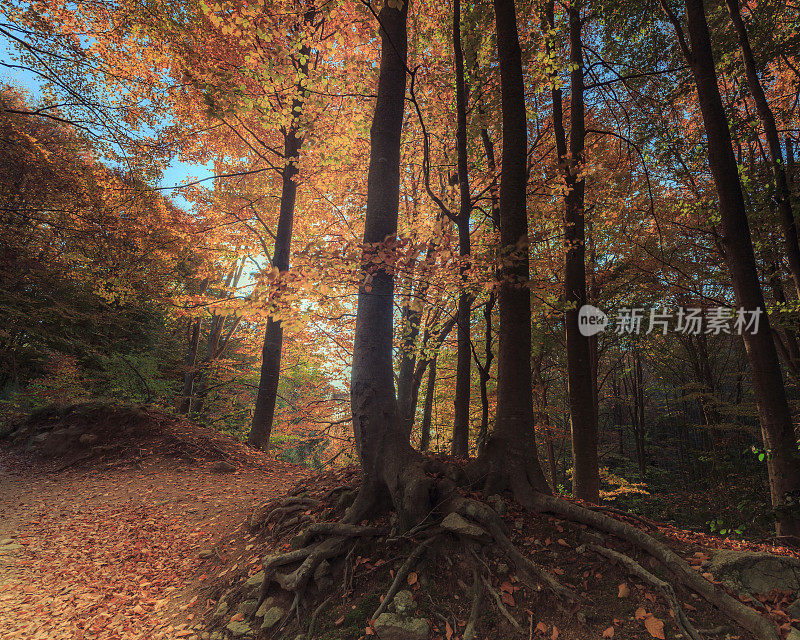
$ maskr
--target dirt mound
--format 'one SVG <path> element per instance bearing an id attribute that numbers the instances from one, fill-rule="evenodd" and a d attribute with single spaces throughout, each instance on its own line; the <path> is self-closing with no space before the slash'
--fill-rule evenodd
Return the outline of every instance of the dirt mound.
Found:
<path id="1" fill-rule="evenodd" d="M 24 420 L 11 427 L 4 437 L 11 445 L 37 457 L 52 460 L 57 471 L 79 463 L 101 459 L 108 461 L 124 459 L 134 461 L 155 455 L 179 457 L 191 461 L 210 461 L 214 463 L 213 469 L 221 472 L 232 471 L 239 465 L 262 466 L 267 460 L 264 455 L 212 429 L 191 423 L 179 417 L 138 405 L 121 404 L 110 401 L 92 401 L 66 405 L 54 404 L 36 411 Z"/>

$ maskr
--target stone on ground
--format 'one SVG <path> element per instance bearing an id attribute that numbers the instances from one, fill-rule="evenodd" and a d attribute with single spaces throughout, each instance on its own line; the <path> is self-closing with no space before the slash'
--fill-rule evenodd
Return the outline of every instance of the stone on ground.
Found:
<path id="1" fill-rule="evenodd" d="M 427 621 L 420 618 L 404 618 L 396 614 L 390 613 L 382 613 L 375 621 L 373 626 L 378 637 L 382 640 L 428 640 L 430 629 Z"/>
<path id="2" fill-rule="evenodd" d="M 468 521 L 458 514 L 453 512 L 447 515 L 442 521 L 441 526 L 445 529 L 462 536 L 474 538 L 485 538 L 489 536 L 484 529 L 477 525 Z"/>
<path id="3" fill-rule="evenodd" d="M 722 581 L 734 589 L 744 591 L 750 594 L 767 594 L 773 589 L 786 590 L 796 592 L 800 591 L 800 560 L 791 557 L 779 556 L 764 552 L 752 552 L 722 549 L 713 551 L 707 569 L 716 579 Z"/>

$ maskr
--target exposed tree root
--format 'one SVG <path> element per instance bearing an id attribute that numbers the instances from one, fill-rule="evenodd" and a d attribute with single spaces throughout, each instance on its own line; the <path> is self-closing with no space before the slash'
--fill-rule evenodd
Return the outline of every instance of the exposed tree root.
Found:
<path id="1" fill-rule="evenodd" d="M 567 501 L 543 494 L 537 494 L 531 503 L 522 505 L 533 510 L 555 514 L 565 519 L 581 523 L 616 536 L 645 551 L 662 563 L 683 585 L 695 592 L 720 610 L 739 626 L 749 631 L 760 640 L 779 640 L 778 631 L 772 623 L 753 609 L 743 604 L 728 594 L 725 590 L 702 577 L 684 560 L 669 547 L 631 525 Z"/>
<path id="2" fill-rule="evenodd" d="M 483 582 L 477 557 L 473 567 L 472 603 L 469 617 L 463 633 L 463 640 L 475 640 L 478 617 L 479 617 L 483 601 Z"/>
<path id="3" fill-rule="evenodd" d="M 522 554 L 512 542 L 502 518 L 486 503 L 463 496 L 457 483 L 470 480 L 467 474 L 453 472 L 437 461 L 415 460 L 408 464 L 392 485 L 391 492 L 376 483 L 364 483 L 342 521 L 314 523 L 294 519 L 321 505 L 321 501 L 297 495 L 281 502 L 274 501 L 257 510 L 250 521 L 259 528 L 271 525 L 271 531 L 286 531 L 288 526 L 305 526 L 304 530 L 292 539 L 293 551 L 265 558 L 260 603 L 264 601 L 273 582 L 295 596 L 282 627 L 295 613 L 298 617 L 308 586 L 312 580 L 323 590 L 317 572 L 324 563 L 344 558 L 344 593 L 352 579 L 352 565 L 349 561 L 360 541 L 380 536 L 393 542 L 414 541 L 415 545 L 395 576 L 372 618 L 376 618 L 386 611 L 414 568 L 426 552 L 453 535 L 474 558 L 470 616 L 463 634 L 464 640 L 475 639 L 485 593 L 518 633 L 524 634 L 525 630 L 504 605 L 501 595 L 489 579 L 490 571 L 477 552 L 481 546 L 495 546 L 513 564 L 521 581 L 533 590 L 548 589 L 563 605 L 583 602 L 582 597 L 559 582 L 554 575 Z M 549 513 L 612 535 L 646 552 L 661 563 L 677 583 L 695 592 L 718 609 L 740 628 L 748 630 L 759 640 L 778 640 L 777 630 L 770 621 L 700 575 L 668 546 L 630 524 L 589 508 L 542 493 L 522 474 L 510 474 L 504 478 L 494 468 L 491 485 L 509 487 L 523 507 L 531 511 Z M 681 631 L 692 640 L 701 640 L 702 636 L 685 614 L 672 584 L 654 575 L 629 556 L 590 542 L 586 548 L 618 562 L 628 572 L 658 590 L 666 600 Z M 393 527 L 364 526 L 363 520 L 393 503 L 398 516 Z M 444 521 L 453 513 L 472 524 L 455 526 Z M 325 598 L 312 614 L 309 633 L 329 599 Z"/>
<path id="4" fill-rule="evenodd" d="M 384 612 L 391 603 L 397 593 L 403 585 L 411 571 L 423 555 L 432 545 L 440 540 L 440 532 L 437 532 L 418 545 L 410 555 L 396 574 L 394 579 L 391 585 L 380 604 L 371 618 L 375 619 Z"/>
<path id="5" fill-rule="evenodd" d="M 502 601 L 502 597 L 497 590 L 493 588 L 491 584 L 486 577 L 481 574 L 481 579 L 486 589 L 493 598 L 498 609 L 502 614 L 512 625 L 519 633 L 523 633 L 523 630 L 521 626 L 516 620 L 508 611 Z"/>
<path id="6" fill-rule="evenodd" d="M 630 574 L 642 580 L 660 591 L 664 596 L 674 615 L 674 618 L 680 630 L 693 640 L 702 640 L 700 635 L 686 615 L 676 595 L 672 585 L 659 578 L 648 571 L 635 560 L 629 556 L 595 544 L 587 544 L 587 548 L 605 557 L 616 560 Z"/>

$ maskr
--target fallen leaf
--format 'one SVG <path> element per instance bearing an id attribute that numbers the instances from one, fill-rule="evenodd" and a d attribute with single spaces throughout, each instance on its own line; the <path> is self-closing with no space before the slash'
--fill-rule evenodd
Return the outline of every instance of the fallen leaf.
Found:
<path id="1" fill-rule="evenodd" d="M 509 582 L 506 581 L 501 584 L 501 591 L 509 593 L 513 593 L 514 589 L 513 585 Z"/>
<path id="2" fill-rule="evenodd" d="M 546 633 L 547 629 L 547 625 L 541 621 L 539 622 L 538 622 L 535 629 L 537 633 L 543 634 Z"/>
<path id="3" fill-rule="evenodd" d="M 418 574 L 415 572 L 410 572 L 407 577 L 407 581 L 408 585 L 413 585 L 417 583 L 418 579 Z"/>
<path id="4" fill-rule="evenodd" d="M 645 627 L 652 637 L 662 640 L 665 640 L 664 629 L 664 625 L 663 621 L 651 615 L 644 620 Z"/>
<path id="5" fill-rule="evenodd" d="M 607 638 L 609 639 L 614 637 L 615 631 L 614 627 L 612 626 L 611 626 L 606 629 L 605 630 L 602 635 L 603 638 Z"/>
<path id="6" fill-rule="evenodd" d="M 554 625 L 553 630 L 551 636 L 551 640 L 557 640 L 557 637 L 558 639 L 560 633 L 556 625 L 555 627 Z"/>
<path id="7" fill-rule="evenodd" d="M 641 607 L 637 608 L 634 615 L 637 620 L 644 620 L 648 615 L 647 611 L 644 608 Z"/>
<path id="8" fill-rule="evenodd" d="M 618 590 L 618 597 L 621 598 L 627 598 L 630 594 L 630 590 L 627 584 L 628 583 L 623 583 L 619 585 Z"/>
<path id="9" fill-rule="evenodd" d="M 512 607 L 516 606 L 515 600 L 512 594 L 504 591 L 502 594 L 502 601 L 507 605 Z"/>
<path id="10" fill-rule="evenodd" d="M 453 630 L 452 629 L 448 622 L 446 622 L 445 633 L 445 635 L 447 640 L 451 640 L 453 634 Z"/>

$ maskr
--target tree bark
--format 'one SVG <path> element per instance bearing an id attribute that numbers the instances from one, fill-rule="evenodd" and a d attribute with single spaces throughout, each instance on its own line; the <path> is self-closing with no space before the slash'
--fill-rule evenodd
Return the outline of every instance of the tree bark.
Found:
<path id="1" fill-rule="evenodd" d="M 275 238 L 272 265 L 281 275 L 289 270 L 294 216 L 297 191 L 298 157 L 303 141 L 299 128 L 298 120 L 302 112 L 304 91 L 303 86 L 299 81 L 296 88 L 300 95 L 292 100 L 292 123 L 284 133 L 284 167 L 282 171 L 282 179 L 279 217 Z M 281 321 L 269 316 L 262 351 L 262 363 L 258 389 L 248 442 L 254 448 L 268 450 L 274 418 L 280 374 L 283 336 L 283 329 Z M 298 66 L 300 77 L 304 79 L 308 77 L 309 45 L 303 45 L 299 52 Z M 313 23 L 315 12 L 312 8 L 306 13 L 304 20 L 306 24 Z"/>
<path id="2" fill-rule="evenodd" d="M 787 497 L 795 497 L 800 491 L 800 466 L 797 462 L 797 445 L 785 389 L 757 271 L 749 226 L 728 124 L 718 85 L 707 20 L 702 0 L 685 0 L 690 50 L 684 41 L 682 46 L 694 76 L 708 143 L 708 158 L 718 195 L 723 234 L 723 246 L 738 306 L 761 313 L 759 331 L 744 331 L 744 338 L 765 446 L 770 452 L 768 466 L 772 504 L 776 511 L 778 535 L 799 535 L 800 528 L 797 514 L 787 507 Z M 674 19 L 675 28 L 680 30 L 680 23 Z"/>
<path id="3" fill-rule="evenodd" d="M 188 415 L 191 405 L 193 384 L 196 374 L 196 368 L 201 325 L 201 319 L 197 318 L 191 326 L 191 334 L 189 340 L 189 344 L 185 360 L 185 365 L 184 380 L 180 399 L 177 408 L 177 412 L 182 415 Z"/>
<path id="4" fill-rule="evenodd" d="M 471 375 L 471 338 L 470 331 L 471 309 L 473 298 L 467 289 L 468 283 L 467 273 L 469 268 L 468 259 L 471 253 L 470 232 L 471 201 L 468 174 L 467 140 L 466 89 L 464 75 L 464 64 L 460 28 L 461 5 L 460 0 L 454 0 L 452 31 L 455 65 L 457 126 L 456 139 L 460 205 L 457 225 L 459 236 L 459 251 L 462 262 L 460 269 L 462 289 L 458 302 L 457 339 L 457 357 L 452 452 L 454 456 L 465 458 L 469 456 L 469 418 Z"/>
<path id="5" fill-rule="evenodd" d="M 580 333 L 578 322 L 579 309 L 586 304 L 585 233 L 585 180 L 580 175 L 584 162 L 585 129 L 584 82 L 582 43 L 581 3 L 577 1 L 569 4 L 568 13 L 569 18 L 571 78 L 571 109 L 569 153 L 567 147 L 563 118 L 561 89 L 553 89 L 553 120 L 559 164 L 563 169 L 566 186 L 564 227 L 566 252 L 565 257 L 565 323 L 568 384 L 573 460 L 573 492 L 576 497 L 594 503 L 599 503 L 599 478 L 597 417 L 595 409 L 593 371 L 589 338 Z M 548 21 L 550 28 L 554 28 L 553 2 L 548 5 Z"/>
<path id="6" fill-rule="evenodd" d="M 754 100 L 759 118 L 764 128 L 770 154 L 775 186 L 775 194 L 784 240 L 784 246 L 790 271 L 797 291 L 800 297 L 800 246 L 798 246 L 798 234 L 793 212 L 788 179 L 775 118 L 767 99 L 759 78 L 754 55 L 749 40 L 748 33 L 740 12 L 739 0 L 726 0 L 729 13 L 737 35 L 745 68 L 747 82 Z"/>
<path id="7" fill-rule="evenodd" d="M 529 283 L 529 258 L 526 195 L 527 171 L 527 124 L 521 54 L 518 36 L 514 0 L 494 0 L 501 86 L 503 142 L 500 195 L 499 199 L 501 255 L 502 266 L 498 300 L 500 321 L 498 355 L 497 408 L 495 428 L 487 446 L 489 469 L 488 494 L 505 480 L 522 504 L 531 504 L 537 492 L 550 492 L 538 461 L 533 425 L 533 403 L 531 383 L 531 312 Z"/>
<path id="8" fill-rule="evenodd" d="M 411 476 L 419 456 L 411 447 L 402 427 L 395 395 L 393 373 L 393 311 L 394 275 L 390 266 L 364 261 L 363 271 L 372 275 L 372 282 L 359 287 L 351 380 L 351 404 L 354 434 L 362 472 L 362 484 L 358 496 L 346 516 L 347 521 L 359 521 L 385 504 L 390 497 L 403 522 L 421 521 L 429 507 L 426 489 L 418 483 L 419 475 Z M 400 9 L 385 4 L 379 14 L 381 49 L 377 98 L 370 136 L 371 145 L 368 178 L 364 241 L 367 246 L 393 239 L 397 233 L 399 201 L 400 147 L 404 112 L 407 63 L 407 23 L 408 3 L 403 1 Z"/>
<path id="9" fill-rule="evenodd" d="M 428 451 L 430 446 L 431 436 L 432 412 L 435 388 L 436 374 L 436 358 L 434 357 L 429 365 L 422 424 L 421 429 L 420 450 L 424 452 Z"/>

